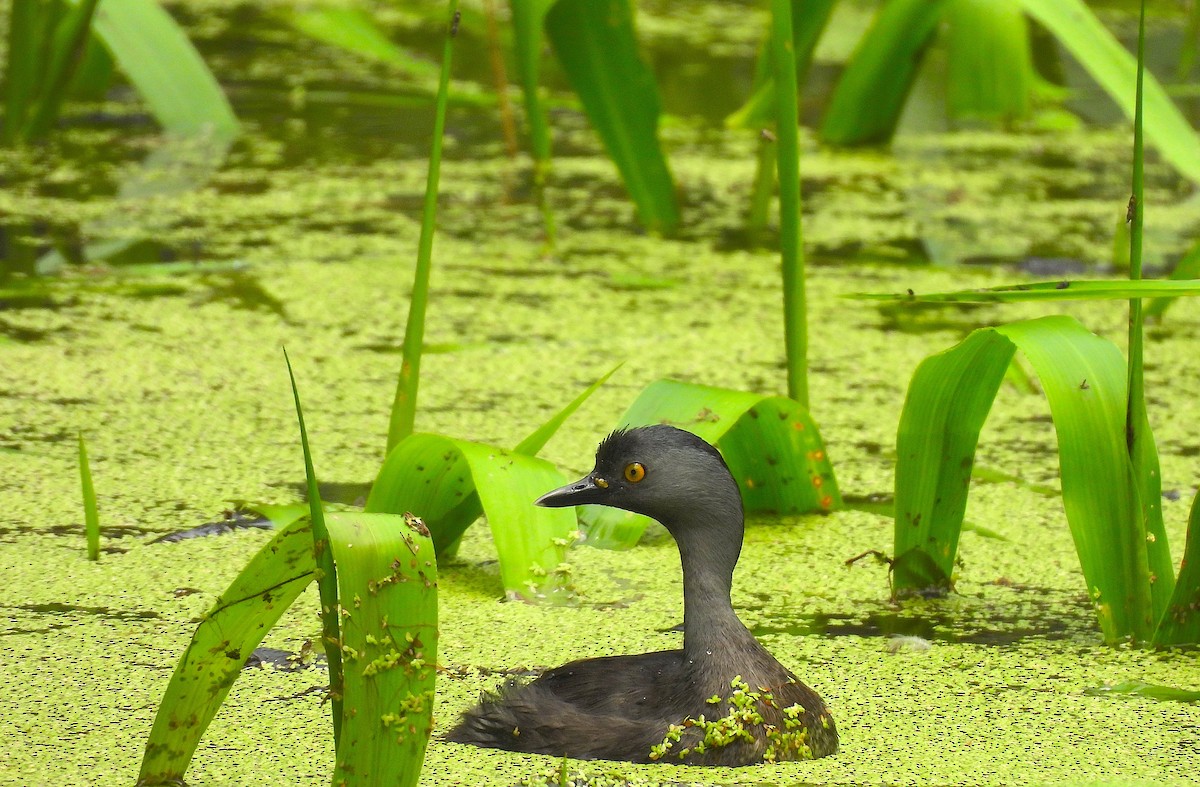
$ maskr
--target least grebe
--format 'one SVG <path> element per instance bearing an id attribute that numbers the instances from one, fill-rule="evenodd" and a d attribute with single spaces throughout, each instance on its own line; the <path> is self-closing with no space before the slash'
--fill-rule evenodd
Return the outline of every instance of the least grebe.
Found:
<path id="1" fill-rule="evenodd" d="M 448 740 L 507 750 L 588 759 L 727 765 L 828 756 L 837 750 L 839 736 L 821 698 L 770 655 L 738 619 L 730 600 L 732 575 L 742 547 L 744 522 L 740 492 L 718 450 L 691 433 L 670 426 L 658 425 L 615 431 L 598 446 L 594 470 L 579 481 L 542 495 L 535 503 L 552 507 L 600 504 L 644 514 L 661 522 L 676 540 L 681 556 L 684 592 L 684 649 L 580 660 L 549 670 L 530 683 L 511 682 L 467 712 Z"/>

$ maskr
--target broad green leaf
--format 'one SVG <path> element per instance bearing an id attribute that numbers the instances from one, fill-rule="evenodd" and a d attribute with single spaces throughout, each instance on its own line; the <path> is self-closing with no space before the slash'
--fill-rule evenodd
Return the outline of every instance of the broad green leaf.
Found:
<path id="1" fill-rule="evenodd" d="M 537 508 L 532 502 L 542 494 L 565 483 L 565 478 L 550 464 L 540 459 L 494 447 L 436 435 L 418 433 L 409 436 L 395 447 L 384 462 L 366 504 L 366 510 L 418 514 L 428 524 L 438 555 L 442 555 L 482 513 L 486 513 L 499 558 L 502 582 L 508 597 L 530 600 L 562 597 L 567 591 L 567 569 L 564 562 L 566 548 L 572 542 L 576 521 L 570 509 Z"/>
<path id="2" fill-rule="evenodd" d="M 100 260 L 123 251 L 154 231 L 154 226 L 143 226 L 131 233 L 128 205 L 121 205 L 124 200 L 183 193 L 204 184 L 221 165 L 241 129 L 218 83 L 177 24 L 154 0 L 112 0 L 100 4 L 93 17 L 93 29 L 167 134 L 158 147 L 137 167 L 122 178 L 118 193 L 119 202 L 111 215 L 82 227 L 85 237 L 101 239 L 90 243 L 83 249 L 86 260 Z M 38 260 L 38 273 L 50 273 L 61 267 L 66 260 L 55 250 Z"/>
<path id="3" fill-rule="evenodd" d="M 1022 7 L 1035 20 L 1054 34 L 1132 121 L 1135 113 L 1135 96 L 1131 88 L 1136 80 L 1136 60 L 1105 27 L 1082 0 L 1020 0 Z M 1147 136 L 1159 149 L 1164 158 L 1192 181 L 1200 181 L 1200 139 L 1157 80 L 1147 73 L 1145 83 L 1145 127 Z"/>
<path id="4" fill-rule="evenodd" d="M 1116 347 L 1066 316 L 1053 316 L 977 330 L 956 347 L 926 359 L 913 374 L 897 436 L 895 593 L 948 589 L 978 435 L 1013 353 L 1019 349 L 1037 374 L 1048 398 L 1058 440 L 1064 507 L 1090 595 L 1107 642 L 1129 638 L 1148 643 L 1155 611 L 1150 585 L 1171 587 L 1171 566 L 1161 522 L 1143 521 L 1125 442 L 1125 363 Z"/>
<path id="5" fill-rule="evenodd" d="M 438 631 L 437 568 L 427 528 L 414 516 L 339 512 L 328 514 L 330 544 L 337 563 L 340 597 L 345 600 L 340 613 L 345 671 L 344 713 L 333 784 L 416 786 L 432 727 Z"/>
<path id="6" fill-rule="evenodd" d="M 247 564 L 199 624 L 168 685 L 149 736 L 139 774 L 139 784 L 154 785 L 181 782 L 202 735 L 231 688 L 245 662 L 269 630 L 314 577 L 311 525 L 305 521 L 292 524 L 279 531 Z"/>
<path id="7" fill-rule="evenodd" d="M 826 142 L 841 145 L 884 143 L 891 139 L 924 53 L 941 21 L 947 0 L 887 0 L 880 9 L 835 88 L 822 122 L 821 135 Z"/>
<path id="8" fill-rule="evenodd" d="M 953 349 L 927 357 L 917 368 L 910 383 L 898 427 L 895 481 L 895 523 L 893 585 L 896 595 L 945 591 L 951 587 L 951 575 L 967 499 L 978 436 L 1015 350 L 1010 342 L 992 330 L 976 331 Z"/>
<path id="9" fill-rule="evenodd" d="M 1179 281 L 1165 280 L 1061 281 L 1011 285 L 990 288 L 940 293 L 919 294 L 912 291 L 903 294 L 881 293 L 856 293 L 845 296 L 852 299 L 911 302 L 952 302 L 975 303 L 1122 299 L 1136 298 L 1192 296 L 1200 294 L 1200 279 Z"/>
<path id="10" fill-rule="evenodd" d="M 949 113 L 956 117 L 999 119 L 1024 118 L 1030 114 L 1034 75 L 1027 22 L 1018 0 L 951 0 L 945 9 L 948 70 L 947 102 Z"/>
<path id="11" fill-rule="evenodd" d="M 45 68 L 45 73 L 40 80 L 38 100 L 25 128 L 20 133 L 25 140 L 39 139 L 45 136 L 57 119 L 68 92 L 69 86 L 87 40 L 91 23 L 99 0 L 77 0 L 62 16 L 50 37 L 49 46 L 43 50 L 39 66 Z"/>
<path id="12" fill-rule="evenodd" d="M 656 233 L 671 234 L 678 228 L 679 216 L 674 184 L 656 136 L 661 105 L 652 73 L 638 55 L 630 0 L 558 0 L 545 15 L 544 28 L 558 59 L 612 159 L 618 167 L 642 224 Z"/>
<path id="13" fill-rule="evenodd" d="M 1090 695 L 1122 694 L 1146 697 L 1157 700 L 1184 702 L 1200 702 L 1200 691 L 1185 690 L 1173 687 L 1153 684 L 1135 680 L 1091 689 L 1086 689 L 1084 693 Z"/>
<path id="14" fill-rule="evenodd" d="M 1180 571 L 1175 583 L 1174 591 L 1155 633 L 1154 642 L 1157 646 L 1167 646 L 1189 644 L 1200 644 L 1200 494 L 1198 494 L 1192 505 Z"/>
<path id="15" fill-rule="evenodd" d="M 739 486 L 747 512 L 787 513 L 831 510 L 842 506 L 833 470 L 815 423 L 804 407 L 789 399 L 660 379 L 646 388 L 621 418 L 620 427 L 666 423 L 688 430 L 718 447 Z M 607 507 L 581 506 L 587 544 L 608 548 L 628 548 L 635 545 L 650 522 L 646 517 Z"/>
<path id="16" fill-rule="evenodd" d="M 93 21 L 95 31 L 165 130 L 174 135 L 206 135 L 227 141 L 234 139 L 240 132 L 240 127 L 223 92 L 193 46 L 173 19 L 153 0 L 105 0 L 96 11 Z"/>
<path id="17" fill-rule="evenodd" d="M 797 85 L 803 87 L 817 42 L 825 28 L 836 0 L 791 0 L 792 35 Z M 770 46 L 763 46 L 756 67 L 755 89 L 745 104 L 725 119 L 726 128 L 739 128 L 757 131 L 775 123 L 774 105 L 776 88 L 774 78 L 765 62 L 769 58 Z M 770 30 L 766 38 L 770 41 Z"/>

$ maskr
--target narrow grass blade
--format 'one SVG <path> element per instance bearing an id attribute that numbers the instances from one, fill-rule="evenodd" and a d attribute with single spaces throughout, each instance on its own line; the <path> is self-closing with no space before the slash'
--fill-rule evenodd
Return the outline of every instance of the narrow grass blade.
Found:
<path id="1" fill-rule="evenodd" d="M 961 118 L 1015 119 L 1029 117 L 1034 79 L 1028 25 L 1018 0 L 952 0 L 946 7 L 946 28 L 948 75 L 947 104 L 950 115 Z"/>
<path id="2" fill-rule="evenodd" d="M 541 459 L 493 447 L 437 435 L 419 434 L 410 435 L 389 454 L 375 481 L 365 507 L 368 512 L 417 513 L 428 524 L 438 556 L 444 554 L 480 515 L 486 513 L 500 562 L 501 579 L 508 597 L 528 600 L 559 599 L 569 592 L 564 558 L 577 523 L 570 509 L 535 508 L 533 500 L 567 481 L 553 466 Z"/>
<path id="3" fill-rule="evenodd" d="M 154 720 L 141 765 L 138 784 L 180 784 L 203 733 L 227 695 L 247 659 L 273 625 L 312 580 L 315 569 L 312 551 L 311 524 L 306 521 L 294 523 L 279 531 L 246 566 L 200 622 L 169 683 Z"/>
<path id="4" fill-rule="evenodd" d="M 1179 280 L 1200 279 L 1200 241 L 1197 241 L 1176 264 L 1169 277 L 1172 280 Z M 1174 302 L 1174 298 L 1159 297 L 1152 300 L 1145 308 L 1144 315 L 1149 318 L 1162 316 L 1170 305 Z M 1197 4 L 1196 8 L 1200 8 L 1200 4 Z"/>
<path id="5" fill-rule="evenodd" d="M 370 59 L 389 64 L 409 76 L 427 81 L 431 85 L 437 85 L 440 69 L 436 64 L 413 55 L 393 43 L 376 24 L 371 16 L 360 7 L 319 6 L 315 7 L 302 7 L 286 10 L 288 22 L 300 32 L 317 40 Z"/>
<path id="6" fill-rule="evenodd" d="M 321 604 L 322 638 L 329 668 L 331 701 L 335 747 L 339 744 L 342 719 L 342 704 L 344 683 L 338 613 L 339 606 L 336 568 L 333 555 L 329 547 L 329 538 L 312 459 L 298 390 L 289 358 L 284 350 L 298 421 L 305 467 L 314 560 Z"/>
<path id="7" fill-rule="evenodd" d="M 777 169 L 780 200 L 780 245 L 784 310 L 784 332 L 787 366 L 787 388 L 789 397 L 808 408 L 807 355 L 808 338 L 807 334 L 803 248 L 802 244 L 796 68 L 793 41 L 791 0 L 772 0 L 772 25 L 771 32 L 772 74 L 777 87 L 776 106 Z"/>
<path id="8" fill-rule="evenodd" d="M 1104 26 L 1082 0 L 1019 0 L 1025 12 L 1055 36 L 1132 120 L 1135 114 L 1135 97 L 1130 95 L 1128 87 L 1135 82 L 1136 61 Z M 1145 86 L 1145 127 L 1149 138 L 1158 148 L 1165 159 L 1192 181 L 1200 181 L 1200 139 L 1158 81 L 1151 75 L 1147 75 Z"/>
<path id="9" fill-rule="evenodd" d="M 1168 686 L 1152 684 L 1141 681 L 1127 681 L 1122 683 L 1084 690 L 1085 694 L 1097 696 L 1110 694 L 1133 695 L 1159 700 L 1190 703 L 1195 702 L 1200 702 L 1200 691 L 1191 691 Z"/>
<path id="10" fill-rule="evenodd" d="M 1165 611 L 1159 622 L 1154 638 L 1154 644 L 1160 647 L 1189 644 L 1200 644 L 1200 494 L 1197 494 L 1192 506 L 1187 531 L 1184 551 L 1174 589 Z"/>
<path id="11" fill-rule="evenodd" d="M 623 361 L 598 379 L 555 415 L 532 433 L 512 450 L 517 453 L 534 456 L 539 452 L 567 419 L 601 386 L 622 366 Z"/>
<path id="12" fill-rule="evenodd" d="M 680 220 L 674 184 L 657 138 L 660 103 L 653 75 L 638 55 L 630 0 L 557 0 L 545 15 L 545 31 L 565 72 L 624 181 L 642 224 L 651 231 L 669 235 L 677 229 Z"/>
<path id="13" fill-rule="evenodd" d="M 851 145 L 883 143 L 891 139 L 924 53 L 941 21 L 947 0 L 887 0 L 880 9 L 835 88 L 822 122 L 821 135 L 826 142 L 839 145 Z"/>
<path id="14" fill-rule="evenodd" d="M 719 448 L 739 485 L 746 511 L 778 514 L 834 510 L 842 505 L 832 466 L 815 422 L 804 408 L 791 399 L 697 385 L 661 379 L 647 387 L 621 418 L 620 427 L 658 423 L 669 423 L 692 432 Z M 608 548 L 629 548 L 636 544 L 650 521 L 643 516 L 605 507 L 589 506 L 581 508 L 587 544 Z"/>
<path id="15" fill-rule="evenodd" d="M 900 595 L 949 586 L 978 434 L 1013 353 L 1019 349 L 1037 374 L 1048 399 L 1058 440 L 1064 507 L 1084 575 L 1106 642 L 1128 638 L 1147 643 L 1155 617 L 1150 585 L 1171 583 L 1165 533 L 1142 518 L 1125 443 L 1125 364 L 1118 349 L 1066 316 L 1053 316 L 977 330 L 955 348 L 926 359 L 913 376 L 898 431 L 896 483 L 896 566 L 893 590 Z"/>
<path id="16" fill-rule="evenodd" d="M 420 362 L 423 348 L 426 312 L 428 299 L 433 240 L 436 227 L 436 213 L 453 39 L 457 30 L 458 18 L 458 0 L 450 0 L 448 29 L 443 48 L 442 64 L 439 78 L 434 128 L 428 169 L 416 266 L 402 351 L 402 365 L 392 407 L 387 438 L 388 453 L 402 440 L 413 432 L 419 383 Z"/>
<path id="17" fill-rule="evenodd" d="M 97 502 L 92 479 L 87 451 L 83 433 L 79 432 L 78 441 L 79 468 L 81 480 L 81 491 L 85 515 L 85 528 L 88 558 L 93 561 L 99 559 L 100 531 Z"/>
<path id="18" fill-rule="evenodd" d="M 1166 608 L 1173 591 L 1172 567 L 1166 545 L 1161 509 L 1161 476 L 1160 465 L 1146 410 L 1143 367 L 1143 312 L 1141 299 L 1134 297 L 1129 302 L 1129 319 L 1125 434 L 1133 481 L 1132 489 L 1143 521 L 1138 529 L 1152 535 L 1152 542 L 1147 546 L 1148 554 L 1164 553 L 1151 566 L 1152 625 L 1157 622 Z M 1139 24 L 1134 127 L 1132 194 L 1128 213 L 1130 220 L 1130 281 L 1140 281 L 1142 273 L 1143 218 L 1144 214 L 1144 148 L 1143 115 L 1145 33 L 1145 0 L 1142 0 Z M 1160 570 L 1165 574 L 1162 581 L 1156 581 Z M 1157 543 L 1158 536 L 1163 536 L 1163 543 Z"/>
<path id="19" fill-rule="evenodd" d="M 414 516 L 341 512 L 328 515 L 330 544 L 338 566 L 340 597 L 347 600 L 341 611 L 346 674 L 343 724 L 333 783 L 365 787 L 416 786 L 432 728 L 438 631 L 437 568 L 428 529 Z"/>
<path id="20" fill-rule="evenodd" d="M 919 303 L 926 302 L 996 303 L 1039 301 L 1106 300 L 1154 297 L 1180 297 L 1200 294 L 1200 280 L 1173 281 L 1169 280 L 1148 280 L 1076 281 L 1062 280 L 1060 281 L 1013 285 L 990 288 L 939 293 L 916 293 L 910 290 L 906 293 L 857 293 L 844 296 L 852 299 Z"/>

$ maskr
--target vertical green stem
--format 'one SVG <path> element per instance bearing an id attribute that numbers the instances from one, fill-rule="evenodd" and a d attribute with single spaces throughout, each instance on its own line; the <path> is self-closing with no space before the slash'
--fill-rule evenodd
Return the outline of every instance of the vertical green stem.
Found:
<path id="1" fill-rule="evenodd" d="M 416 267 L 402 353 L 402 365 L 390 417 L 387 445 L 388 452 L 403 439 L 413 432 L 419 381 L 420 363 L 424 340 L 425 317 L 428 298 L 433 238 L 435 230 L 438 188 L 443 142 L 453 39 L 456 35 L 459 19 L 458 0 L 449 0 L 450 27 L 444 45 L 435 114 L 435 122 L 428 171 Z"/>
<path id="2" fill-rule="evenodd" d="M 552 249 L 555 243 L 556 229 L 554 216 L 546 194 L 546 186 L 551 172 L 551 140 L 546 111 L 541 101 L 539 90 L 539 69 L 544 39 L 542 25 L 549 4 L 530 0 L 511 0 L 510 4 L 516 64 L 523 93 L 532 154 L 535 197 L 542 216 L 547 249 Z"/>
<path id="3" fill-rule="evenodd" d="M 808 408 L 807 355 L 807 337 L 804 268 L 801 232 L 797 87 L 790 0 L 772 0 L 772 21 L 771 44 L 774 79 L 777 85 L 776 108 L 777 164 L 780 195 L 780 239 L 784 305 L 785 340 L 789 396 Z"/>
<path id="4" fill-rule="evenodd" d="M 756 170 L 747 222 L 747 232 L 750 244 L 757 246 L 762 242 L 768 222 L 771 202 L 774 192 L 776 166 L 777 168 L 775 139 L 765 128 L 759 140 Z"/>
<path id="5" fill-rule="evenodd" d="M 57 119 L 65 99 L 70 80 L 81 57 L 91 25 L 91 20 L 99 0 L 82 0 L 71 8 L 52 35 L 53 47 L 38 102 L 22 134 L 24 141 L 35 140 L 45 135 Z"/>
<path id="6" fill-rule="evenodd" d="M 85 528 L 88 558 L 94 561 L 99 559 L 99 549 L 100 533 L 97 502 L 90 470 L 90 466 L 83 433 L 79 431 L 78 438 L 79 468 L 81 480 L 81 489 L 85 515 Z"/>
<path id="7" fill-rule="evenodd" d="M 1143 218 L 1144 214 L 1143 171 L 1144 146 L 1143 135 L 1143 85 L 1145 30 L 1145 0 L 1142 0 L 1139 28 L 1135 108 L 1132 191 L 1127 218 L 1130 224 L 1130 255 L 1129 274 L 1131 280 L 1141 280 L 1142 274 Z M 1132 455 L 1139 434 L 1140 421 L 1137 410 L 1144 411 L 1143 362 L 1143 324 L 1141 299 L 1130 299 L 1128 350 L 1129 355 L 1128 374 L 1128 399 L 1126 429 L 1128 447 Z"/>
<path id="8" fill-rule="evenodd" d="M 295 402 L 304 457 L 312 533 L 314 558 L 321 606 L 322 638 L 329 671 L 329 687 L 334 735 L 335 752 L 340 743 L 343 714 L 344 684 L 339 613 L 337 575 L 313 464 L 299 395 L 289 357 L 285 348 L 284 353 Z"/>

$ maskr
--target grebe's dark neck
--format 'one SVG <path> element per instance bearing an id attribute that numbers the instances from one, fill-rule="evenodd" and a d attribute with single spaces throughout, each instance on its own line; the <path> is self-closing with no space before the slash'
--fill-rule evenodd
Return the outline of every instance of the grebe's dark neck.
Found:
<path id="1" fill-rule="evenodd" d="M 684 652 L 689 660 L 700 661 L 753 638 L 734 612 L 731 601 L 732 578 L 742 545 L 744 526 L 740 498 L 735 495 L 703 500 L 663 522 L 675 537 L 680 552 L 683 577 L 684 603 Z"/>

